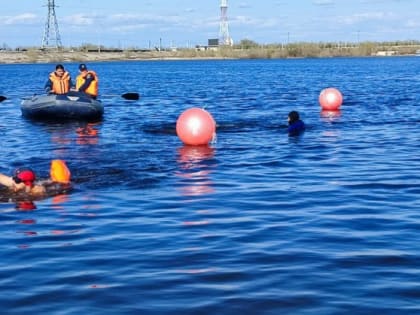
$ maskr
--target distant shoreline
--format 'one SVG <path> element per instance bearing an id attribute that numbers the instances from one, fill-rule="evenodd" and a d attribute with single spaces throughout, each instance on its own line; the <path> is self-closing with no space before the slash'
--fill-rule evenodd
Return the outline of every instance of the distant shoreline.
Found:
<path id="1" fill-rule="evenodd" d="M 76 52 L 36 51 L 0 51 L 0 64 L 14 64 L 37 63 L 54 63 L 77 62 L 101 62 L 124 61 L 173 60 L 200 59 L 230 59 L 232 58 L 227 58 L 207 56 L 177 56 L 176 54 L 169 52 Z"/>
<path id="2" fill-rule="evenodd" d="M 396 47 L 382 47 L 375 49 L 363 47 L 351 48 L 318 48 L 315 50 L 313 46 L 303 45 L 285 49 L 274 48 L 270 47 L 266 48 L 236 49 L 227 48 L 202 50 L 192 49 L 176 50 L 154 51 L 78 51 L 64 51 L 31 49 L 22 51 L 14 51 L 0 50 L 0 64 L 51 63 L 84 62 L 136 61 L 163 60 L 206 60 L 229 59 L 258 59 L 303 58 L 349 57 L 393 56 L 412 56 L 419 55 L 419 46 L 414 46 L 403 50 Z"/>

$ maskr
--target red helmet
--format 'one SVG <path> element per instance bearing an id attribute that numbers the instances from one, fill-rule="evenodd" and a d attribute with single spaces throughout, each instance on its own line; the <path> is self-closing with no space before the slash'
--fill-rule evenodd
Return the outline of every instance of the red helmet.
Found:
<path id="1" fill-rule="evenodd" d="M 16 184 L 23 183 L 27 186 L 31 186 L 32 187 L 36 178 L 35 172 L 32 169 L 28 168 L 19 168 L 15 170 L 13 178 Z"/>

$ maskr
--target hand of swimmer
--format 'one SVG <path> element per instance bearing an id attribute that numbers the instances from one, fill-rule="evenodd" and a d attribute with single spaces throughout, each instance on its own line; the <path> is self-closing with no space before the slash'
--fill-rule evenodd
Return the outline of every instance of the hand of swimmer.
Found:
<path id="1" fill-rule="evenodd" d="M 12 184 L 11 188 L 15 193 L 18 192 L 24 192 L 36 195 L 41 195 L 46 193 L 46 189 L 43 184 L 37 184 L 31 187 L 26 185 L 23 183 L 17 183 L 13 181 Z"/>
<path id="2" fill-rule="evenodd" d="M 31 192 L 33 194 L 38 195 L 45 194 L 46 192 L 46 190 L 44 186 L 40 185 L 36 185 L 32 187 Z"/>
<path id="3" fill-rule="evenodd" d="M 16 182 L 12 181 L 11 188 L 14 192 L 23 191 L 25 191 L 27 186 L 23 183 L 21 183 L 17 184 Z"/>

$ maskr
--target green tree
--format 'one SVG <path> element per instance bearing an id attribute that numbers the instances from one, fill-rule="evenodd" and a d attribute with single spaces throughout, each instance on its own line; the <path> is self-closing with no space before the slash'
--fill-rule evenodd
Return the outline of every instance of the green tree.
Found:
<path id="1" fill-rule="evenodd" d="M 238 46 L 239 48 L 246 49 L 255 48 L 259 46 L 259 44 L 254 41 L 248 39 L 244 39 L 240 41 L 239 44 L 235 45 Z"/>

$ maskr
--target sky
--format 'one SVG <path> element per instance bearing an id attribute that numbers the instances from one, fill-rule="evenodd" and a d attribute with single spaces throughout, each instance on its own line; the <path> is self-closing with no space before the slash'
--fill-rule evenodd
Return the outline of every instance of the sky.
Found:
<path id="1" fill-rule="evenodd" d="M 229 29 L 229 33 L 235 44 L 245 39 L 251 40 L 261 44 L 284 44 L 296 42 L 344 42 L 420 40 L 420 0 L 228 0 L 227 14 Z M 65 47 L 87 44 L 102 45 L 108 47 L 123 48 L 178 47 L 193 47 L 197 45 L 206 45 L 209 38 L 219 38 L 219 32 L 221 9 L 221 0 L 61 0 L 55 0 L 55 10 L 62 43 Z M 47 0 L 0 0 L 2 10 L 0 12 L 0 47 L 37 47 L 41 45 L 48 14 Z"/>

